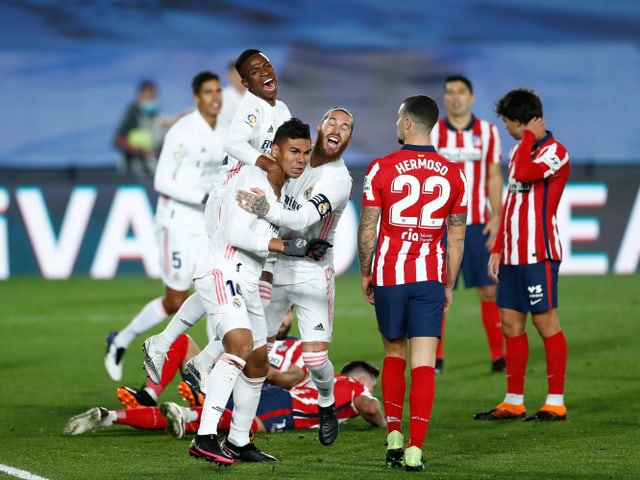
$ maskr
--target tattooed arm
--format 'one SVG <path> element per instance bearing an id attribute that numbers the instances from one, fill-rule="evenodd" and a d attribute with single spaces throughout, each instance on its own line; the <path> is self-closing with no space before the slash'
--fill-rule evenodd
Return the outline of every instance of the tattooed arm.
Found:
<path id="1" fill-rule="evenodd" d="M 244 190 L 238 190 L 236 194 L 236 200 L 239 206 L 246 211 L 255 215 L 263 217 L 267 215 L 270 209 L 270 206 L 263 191 L 254 187 L 250 193 Z"/>
<path id="2" fill-rule="evenodd" d="M 461 263 L 464 251 L 464 242 L 466 227 L 467 213 L 460 214 L 452 214 L 448 216 L 447 225 L 447 259 L 446 263 L 447 269 L 445 292 L 446 301 L 445 302 L 445 312 L 452 303 L 452 291 L 455 284 Z"/>
<path id="3" fill-rule="evenodd" d="M 374 304 L 372 281 L 372 265 L 377 237 L 377 227 L 381 212 L 381 208 L 364 206 L 362 208 L 358 230 L 358 251 L 362 291 L 364 297 L 369 303 Z"/>

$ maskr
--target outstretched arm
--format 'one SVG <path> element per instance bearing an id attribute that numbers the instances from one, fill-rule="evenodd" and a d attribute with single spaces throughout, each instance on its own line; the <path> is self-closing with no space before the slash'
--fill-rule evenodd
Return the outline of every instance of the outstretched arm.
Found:
<path id="1" fill-rule="evenodd" d="M 354 404 L 357 410 L 362 417 L 373 426 L 380 427 L 386 426 L 386 421 L 381 409 L 379 401 L 375 397 L 371 397 L 367 395 L 360 395 L 354 399 Z"/>

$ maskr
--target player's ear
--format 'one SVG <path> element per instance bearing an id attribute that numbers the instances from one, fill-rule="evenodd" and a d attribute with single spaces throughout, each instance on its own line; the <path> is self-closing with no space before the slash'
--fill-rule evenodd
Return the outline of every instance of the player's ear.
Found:
<path id="1" fill-rule="evenodd" d="M 278 144 L 274 143 L 273 145 L 272 143 L 271 154 L 274 158 L 278 159 L 280 154 L 280 148 Z"/>

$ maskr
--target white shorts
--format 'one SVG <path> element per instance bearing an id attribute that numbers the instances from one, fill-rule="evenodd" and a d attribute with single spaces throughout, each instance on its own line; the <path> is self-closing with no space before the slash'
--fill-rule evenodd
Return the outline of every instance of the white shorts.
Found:
<path id="1" fill-rule="evenodd" d="M 165 285 L 174 290 L 181 291 L 187 291 L 191 288 L 197 259 L 207 247 L 207 236 L 205 232 L 184 231 L 175 227 L 170 228 L 157 224 L 155 234 L 159 252 L 161 273 L 161 277 Z"/>
<path id="2" fill-rule="evenodd" d="M 222 339 L 229 331 L 239 328 L 251 329 L 253 338 L 253 349 L 258 348 L 266 344 L 267 330 L 266 320 L 259 292 L 257 280 L 250 282 L 245 281 L 233 268 L 226 269 L 214 268 L 212 272 L 194 280 L 196 291 L 200 297 L 206 309 L 210 330 L 213 334 L 215 339 Z"/>
<path id="3" fill-rule="evenodd" d="M 272 290 L 271 301 L 266 310 L 268 329 L 268 335 L 272 336 L 276 334 L 289 307 L 295 304 L 300 337 L 303 342 L 331 342 L 332 337 L 335 291 L 334 268 L 328 267 L 322 271 L 325 273 L 301 283 L 282 285 L 277 284 L 279 279 L 275 278 Z"/>

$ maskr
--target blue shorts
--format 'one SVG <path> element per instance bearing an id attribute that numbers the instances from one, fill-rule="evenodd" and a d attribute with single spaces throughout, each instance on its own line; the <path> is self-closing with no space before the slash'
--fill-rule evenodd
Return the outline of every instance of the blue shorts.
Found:
<path id="1" fill-rule="evenodd" d="M 261 390 L 261 394 L 256 414 L 265 426 L 267 432 L 272 433 L 293 429 L 293 417 L 291 396 L 286 389 L 268 383 L 264 383 Z M 233 402 L 230 398 L 226 408 L 233 409 Z"/>
<path id="2" fill-rule="evenodd" d="M 464 253 L 460 271 L 463 276 L 465 288 L 479 287 L 496 284 L 488 275 L 488 263 L 490 255 L 490 251 L 485 247 L 488 237 L 481 232 L 485 228 L 485 224 L 475 224 L 473 225 L 468 225 L 466 229 L 464 245 Z"/>
<path id="3" fill-rule="evenodd" d="M 380 332 L 386 338 L 391 340 L 406 337 L 440 337 L 445 298 L 444 293 L 444 285 L 436 281 L 425 281 L 400 285 L 374 287 L 375 309 Z"/>
<path id="4" fill-rule="evenodd" d="M 522 312 L 541 313 L 558 307 L 557 295 L 558 273 L 560 262 L 547 260 L 535 264 L 513 265 L 500 265 L 499 278 L 496 294 L 496 302 L 499 307 L 506 308 Z"/>

